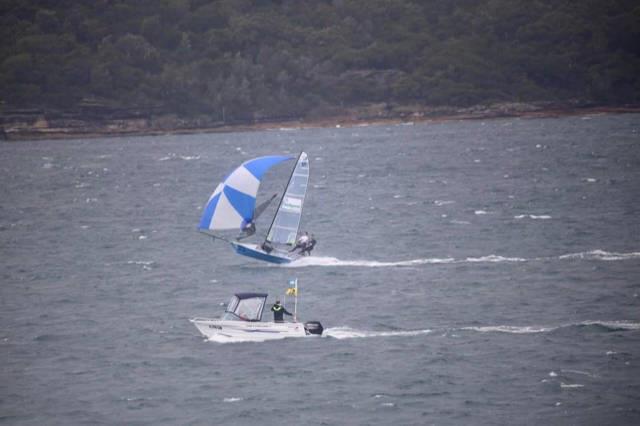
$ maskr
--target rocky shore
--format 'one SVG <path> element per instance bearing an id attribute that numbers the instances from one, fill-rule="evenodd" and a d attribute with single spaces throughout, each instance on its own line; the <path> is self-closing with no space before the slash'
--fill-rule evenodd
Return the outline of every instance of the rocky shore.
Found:
<path id="1" fill-rule="evenodd" d="M 0 139 L 11 141 L 42 139 L 105 137 L 132 135 L 147 135 L 181 133 L 230 132 L 260 130 L 274 128 L 294 128 L 348 126 L 370 124 L 499 118 L 504 117 L 554 117 L 570 115 L 640 112 L 640 105 L 608 106 L 596 105 L 583 102 L 539 102 L 535 103 L 503 103 L 462 108 L 448 107 L 429 107 L 418 105 L 397 105 L 385 103 L 374 104 L 353 108 L 336 109 L 309 117 L 269 117 L 254 120 L 227 122 L 214 121 L 209 116 L 202 116 L 185 118 L 159 110 L 116 109 L 93 105 L 74 111 L 48 111 L 36 109 L 6 110 L 0 111 Z"/>

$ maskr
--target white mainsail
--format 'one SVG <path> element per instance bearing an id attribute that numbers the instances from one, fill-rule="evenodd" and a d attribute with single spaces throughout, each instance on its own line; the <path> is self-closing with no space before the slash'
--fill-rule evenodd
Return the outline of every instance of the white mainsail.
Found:
<path id="1" fill-rule="evenodd" d="M 276 214 L 267 235 L 266 240 L 271 243 L 280 244 L 294 245 L 296 241 L 309 179 L 309 163 L 306 152 L 302 152 L 299 157 L 292 173 Z"/>

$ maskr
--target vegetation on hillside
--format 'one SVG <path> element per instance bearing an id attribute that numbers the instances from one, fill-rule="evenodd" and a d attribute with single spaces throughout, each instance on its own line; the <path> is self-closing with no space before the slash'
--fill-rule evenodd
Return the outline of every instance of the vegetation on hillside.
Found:
<path id="1" fill-rule="evenodd" d="M 274 117 L 327 115 L 335 108 L 378 102 L 405 104 L 465 106 L 490 102 L 582 99 L 600 103 L 640 102 L 640 5 L 634 0 L 97 0 L 82 2 L 71 0 L 1 0 L 0 9 L 0 100 L 6 108 L 35 107 L 69 110 L 94 102 L 117 108 L 159 109 L 185 116 L 209 115 L 221 120 L 249 120 Z"/>

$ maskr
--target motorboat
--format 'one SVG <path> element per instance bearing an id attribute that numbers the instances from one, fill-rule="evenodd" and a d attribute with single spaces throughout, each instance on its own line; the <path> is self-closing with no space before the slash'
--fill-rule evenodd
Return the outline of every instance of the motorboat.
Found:
<path id="1" fill-rule="evenodd" d="M 232 296 L 221 318 L 217 319 L 201 318 L 194 318 L 190 320 L 208 340 L 221 343 L 230 342 L 257 342 L 294 337 L 317 336 L 322 335 L 323 327 L 319 321 L 298 322 L 297 317 L 297 302 L 292 322 L 276 322 L 263 320 L 263 312 L 267 304 L 268 293 L 248 293 L 237 293 Z M 294 291 L 297 297 L 297 286 Z M 292 290 L 289 294 L 293 294 Z"/>

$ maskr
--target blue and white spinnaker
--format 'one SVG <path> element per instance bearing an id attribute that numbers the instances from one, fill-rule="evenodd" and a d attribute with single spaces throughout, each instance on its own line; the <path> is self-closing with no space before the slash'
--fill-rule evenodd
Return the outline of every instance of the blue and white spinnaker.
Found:
<path id="1" fill-rule="evenodd" d="M 247 161 L 230 173 L 217 187 L 211 196 L 205 208 L 198 228 L 202 231 L 233 230 L 241 230 L 254 219 L 254 211 L 258 189 L 264 174 L 272 167 L 280 163 L 295 158 L 290 156 L 264 156 Z"/>

